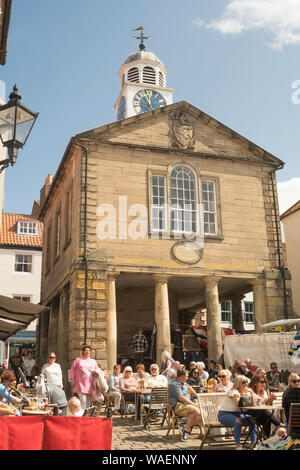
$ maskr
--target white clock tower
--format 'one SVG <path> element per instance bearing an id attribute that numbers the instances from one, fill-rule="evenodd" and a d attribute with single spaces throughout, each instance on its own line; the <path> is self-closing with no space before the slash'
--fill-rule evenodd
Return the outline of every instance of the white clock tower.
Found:
<path id="1" fill-rule="evenodd" d="M 139 46 L 140 51 L 130 54 L 122 65 L 118 74 L 121 81 L 121 91 L 115 105 L 117 121 L 167 105 L 172 104 L 174 89 L 166 87 L 166 79 L 167 71 L 164 65 L 156 55 L 152 52 L 145 51 L 144 39 L 151 39 L 143 35 L 144 26 L 136 29 L 141 31 L 141 36 L 133 38 L 142 40 Z"/>

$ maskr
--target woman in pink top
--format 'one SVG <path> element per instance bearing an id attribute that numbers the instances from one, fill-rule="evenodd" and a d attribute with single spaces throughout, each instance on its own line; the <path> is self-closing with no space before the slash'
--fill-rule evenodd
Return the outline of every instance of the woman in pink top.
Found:
<path id="1" fill-rule="evenodd" d="M 73 362 L 70 373 L 71 384 L 73 393 L 77 393 L 79 397 L 81 403 L 81 407 L 84 409 L 88 408 L 91 404 L 92 400 L 92 391 L 93 375 L 101 373 L 97 363 L 94 359 L 90 358 L 91 351 L 89 346 L 84 346 L 82 349 L 82 357 L 76 358 Z"/>

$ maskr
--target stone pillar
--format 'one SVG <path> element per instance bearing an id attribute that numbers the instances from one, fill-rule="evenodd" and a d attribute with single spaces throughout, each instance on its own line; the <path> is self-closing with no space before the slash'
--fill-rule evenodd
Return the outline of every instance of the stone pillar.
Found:
<path id="1" fill-rule="evenodd" d="M 58 322 L 58 306 L 57 301 L 58 300 L 54 299 L 50 306 L 49 326 L 48 333 L 48 352 L 47 354 L 52 351 L 56 353 L 57 349 L 57 344 Z"/>
<path id="2" fill-rule="evenodd" d="M 44 311 L 40 316 L 39 321 L 39 347 L 38 366 L 40 370 L 41 368 L 46 361 L 47 363 L 48 345 L 48 340 L 49 318 L 49 309 L 48 311 Z"/>
<path id="3" fill-rule="evenodd" d="M 57 356 L 57 361 L 60 365 L 62 369 L 63 375 L 65 391 L 68 384 L 67 378 L 68 364 L 68 351 L 69 329 L 69 289 L 65 287 L 60 293 L 59 309 L 58 316 L 57 348 L 56 352 Z"/>
<path id="4" fill-rule="evenodd" d="M 221 321 L 220 314 L 220 310 L 218 290 L 218 283 L 221 278 L 215 277 L 204 277 L 203 279 L 206 285 L 206 304 L 207 326 L 207 334 L 208 356 L 208 360 L 214 360 L 221 363 L 223 353 L 222 348 Z"/>
<path id="5" fill-rule="evenodd" d="M 244 329 L 244 324 L 242 310 L 242 301 L 244 297 L 244 294 L 241 294 L 231 298 L 232 302 L 232 328 L 235 330 L 239 331 L 243 331 Z"/>
<path id="6" fill-rule="evenodd" d="M 117 362 L 117 319 L 116 296 L 116 278 L 119 273 L 109 273 L 107 281 L 107 368 L 108 372 L 113 372 L 113 367 Z"/>
<path id="7" fill-rule="evenodd" d="M 268 322 L 267 321 L 266 298 L 265 283 L 264 279 L 256 279 L 249 281 L 253 288 L 254 308 L 255 328 L 255 332 L 258 333 L 261 331 L 261 325 Z"/>
<path id="8" fill-rule="evenodd" d="M 161 275 L 153 275 L 155 283 L 155 314 L 156 336 L 156 361 L 160 367 L 161 361 L 161 354 L 163 351 L 167 351 L 171 353 L 171 342 L 170 319 L 169 310 L 168 287 L 168 277 Z"/>

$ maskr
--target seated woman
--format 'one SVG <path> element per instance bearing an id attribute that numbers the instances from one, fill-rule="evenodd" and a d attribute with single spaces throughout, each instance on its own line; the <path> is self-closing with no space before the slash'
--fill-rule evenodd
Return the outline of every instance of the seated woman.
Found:
<path id="1" fill-rule="evenodd" d="M 109 376 L 108 381 L 109 392 L 109 396 L 113 398 L 114 402 L 114 414 L 120 414 L 120 410 L 119 412 L 121 401 L 121 395 L 120 388 L 119 384 L 120 380 L 123 376 L 121 373 L 121 365 L 117 364 L 113 366 L 113 373 Z"/>
<path id="2" fill-rule="evenodd" d="M 9 405 L 12 403 L 18 404 L 22 402 L 22 399 L 19 398 L 14 396 L 10 393 L 8 389 L 9 385 L 12 385 L 13 382 L 17 380 L 14 374 L 11 370 L 5 370 L 1 375 L 0 382 L 1 380 L 0 389 L 0 402 L 5 403 L 3 404 Z M 18 410 L 13 414 L 20 415 L 20 413 Z"/>
<path id="3" fill-rule="evenodd" d="M 123 377 L 120 378 L 119 383 L 120 392 L 122 393 L 125 399 L 125 401 L 132 401 L 132 403 L 135 399 L 135 393 L 137 389 L 138 385 L 138 384 L 136 380 L 133 376 L 133 372 L 131 366 L 126 366 L 123 372 Z"/>
<path id="4" fill-rule="evenodd" d="M 233 427 L 233 431 L 235 443 L 235 447 L 237 450 L 241 450 L 240 441 L 242 426 L 250 426 L 251 430 L 250 434 L 252 443 L 256 443 L 256 427 L 253 423 L 250 415 L 243 413 L 238 405 L 239 401 L 242 396 L 253 396 L 254 394 L 252 390 L 248 388 L 248 382 L 246 376 L 237 376 L 234 380 L 232 388 L 227 394 L 223 402 L 219 408 L 218 417 L 219 422 L 228 427 Z"/>
<path id="5" fill-rule="evenodd" d="M 253 390 L 254 394 L 254 403 L 259 399 L 259 404 L 264 405 L 272 405 L 273 401 L 276 399 L 276 395 L 272 394 L 266 390 L 266 382 L 262 375 L 254 374 L 249 385 L 249 387 Z M 280 421 L 271 411 L 267 410 L 261 410 L 257 411 L 255 410 L 248 413 L 256 418 L 257 424 L 262 424 L 264 432 L 267 438 L 271 437 L 270 436 L 271 430 L 271 422 L 277 427 L 281 425 Z"/>
<path id="6" fill-rule="evenodd" d="M 188 378 L 187 380 L 187 384 L 191 386 L 191 387 L 196 386 L 202 386 L 201 380 L 199 376 L 199 371 L 197 367 L 195 367 L 190 373 Z"/>
<path id="7" fill-rule="evenodd" d="M 202 362 L 197 362 L 196 365 L 199 371 L 199 378 L 202 379 L 207 380 L 209 379 L 209 375 L 207 371 L 205 371 L 205 364 Z"/>
<path id="8" fill-rule="evenodd" d="M 215 381 L 214 385 L 213 386 L 213 392 L 222 393 L 226 393 L 230 391 L 234 383 L 230 380 L 232 375 L 230 371 L 226 369 L 221 369 L 223 370 L 220 370 L 217 376 L 217 377 L 219 381 Z"/>
<path id="9" fill-rule="evenodd" d="M 287 388 L 284 392 L 282 398 L 282 406 L 284 409 L 286 419 L 287 424 L 289 419 L 290 404 L 293 403 L 299 403 L 300 401 L 300 376 L 295 373 L 291 373 L 289 377 L 288 387 Z"/>
<path id="10" fill-rule="evenodd" d="M 144 388 L 144 382 L 147 376 L 148 378 L 149 374 L 150 373 L 145 372 L 145 368 L 144 364 L 138 364 L 136 367 L 136 373 L 133 374 L 133 376 L 136 380 L 138 384 L 141 388 Z"/>

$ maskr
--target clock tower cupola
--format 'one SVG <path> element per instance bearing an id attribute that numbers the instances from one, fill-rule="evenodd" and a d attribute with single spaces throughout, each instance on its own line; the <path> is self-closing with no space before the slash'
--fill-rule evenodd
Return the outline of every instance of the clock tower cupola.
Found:
<path id="1" fill-rule="evenodd" d="M 130 54 L 122 65 L 118 74 L 121 81 L 121 90 L 115 105 L 117 121 L 130 117 L 161 107 L 172 104 L 173 100 L 173 89 L 166 86 L 166 81 L 167 71 L 164 65 L 154 53 L 149 51 L 145 51 L 145 46 L 144 41 L 151 38 L 148 36 L 144 36 L 144 27 L 142 26 L 133 31 L 141 31 L 140 36 L 133 38 L 140 40 L 139 51 Z"/>

